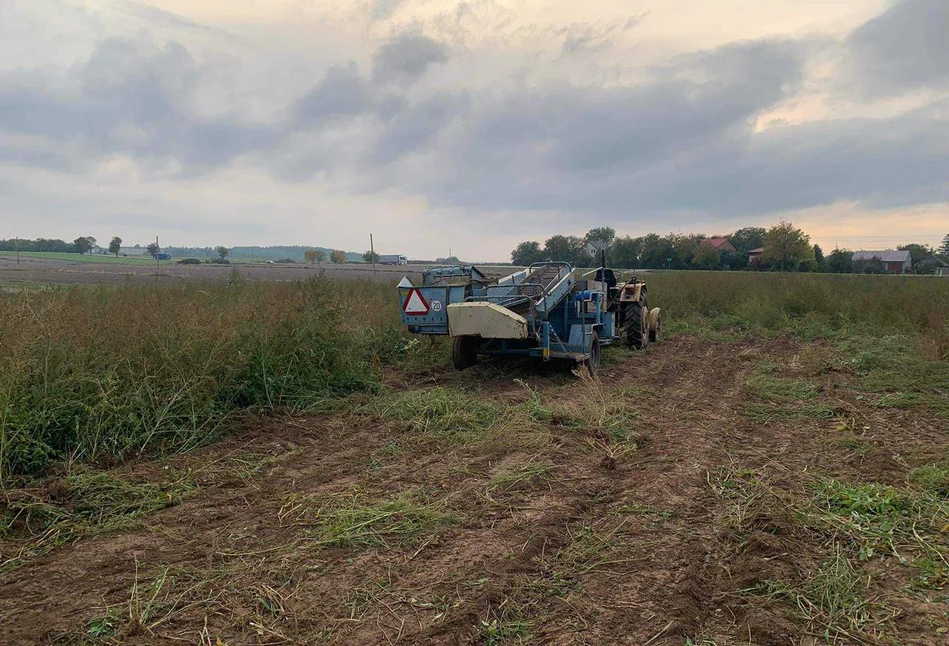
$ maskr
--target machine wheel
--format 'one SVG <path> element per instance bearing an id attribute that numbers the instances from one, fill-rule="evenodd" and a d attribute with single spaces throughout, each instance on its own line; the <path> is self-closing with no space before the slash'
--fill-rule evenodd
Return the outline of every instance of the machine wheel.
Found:
<path id="1" fill-rule="evenodd" d="M 452 348 L 452 361 L 455 368 L 460 371 L 464 370 L 473 366 L 477 363 L 477 351 L 480 345 L 480 338 L 473 336 L 458 336 L 453 339 Z"/>
<path id="2" fill-rule="evenodd" d="M 626 341 L 629 347 L 639 350 L 645 349 L 651 339 L 651 336 L 649 328 L 647 303 L 645 297 L 638 302 L 629 304 L 626 319 Z"/>
<path id="3" fill-rule="evenodd" d="M 599 338 L 596 332 L 594 332 L 592 338 L 590 356 L 587 362 L 587 367 L 590 373 L 594 375 L 598 372 L 601 360 L 601 346 Z"/>

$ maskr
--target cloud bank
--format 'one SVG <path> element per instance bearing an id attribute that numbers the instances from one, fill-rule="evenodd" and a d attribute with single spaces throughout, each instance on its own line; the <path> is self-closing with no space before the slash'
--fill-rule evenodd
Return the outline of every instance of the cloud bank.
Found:
<path id="1" fill-rule="evenodd" d="M 55 48 L 45 60 L 33 50 L 0 64 L 0 175 L 31 169 L 74 179 L 92 176 L 117 159 L 134 167 L 136 182 L 209 182 L 235 168 L 250 169 L 291 191 L 303 184 L 352 199 L 397 195 L 421 202 L 444 217 L 469 217 L 471 213 L 543 214 L 544 221 L 570 222 L 581 216 L 632 229 L 654 228 L 657 220 L 687 229 L 694 220 L 723 223 L 846 202 L 884 209 L 949 203 L 949 4 L 943 0 L 904 0 L 842 36 L 815 33 L 761 37 L 675 54 L 657 63 L 630 63 L 626 54 L 649 23 L 649 13 L 623 16 L 604 24 L 575 23 L 556 29 L 557 47 L 538 41 L 534 50 L 488 50 L 467 45 L 443 13 L 425 20 L 401 21 L 408 1 L 376 0 L 353 9 L 381 34 L 321 69 L 284 99 L 266 77 L 286 74 L 286 58 L 274 57 L 271 70 L 255 75 L 253 41 L 236 48 L 217 39 L 210 27 L 153 7 L 124 2 L 106 11 L 84 3 L 70 3 L 72 31 L 67 54 Z M 1 12 L 0 41 L 32 40 L 45 15 L 62 16 L 62 6 L 16 0 Z M 762 118 L 777 110 L 791 111 L 812 92 L 817 74 L 825 93 L 819 114 L 762 125 Z M 114 14 L 133 15 L 137 28 L 111 21 Z M 464 16 L 471 3 L 459 3 L 451 15 Z M 3 218 L 17 210 L 8 200 Z"/>

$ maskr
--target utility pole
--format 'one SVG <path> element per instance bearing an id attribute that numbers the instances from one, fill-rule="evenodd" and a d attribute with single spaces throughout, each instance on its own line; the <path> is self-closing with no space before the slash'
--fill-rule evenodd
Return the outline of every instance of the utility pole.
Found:
<path id="1" fill-rule="evenodd" d="M 160 256 L 161 250 L 159 244 L 159 238 L 156 234 L 156 255 L 155 253 L 157 267 L 156 274 L 160 273 Z"/>
<path id="2" fill-rule="evenodd" d="M 21 268 L 20 267 L 19 241 L 17 236 L 17 238 L 15 238 L 16 262 L 17 269 Z"/>
<path id="3" fill-rule="evenodd" d="M 370 233 L 370 251 L 372 262 L 372 267 L 374 279 L 376 276 L 376 264 L 375 259 L 374 244 L 373 235 L 374 234 Z"/>

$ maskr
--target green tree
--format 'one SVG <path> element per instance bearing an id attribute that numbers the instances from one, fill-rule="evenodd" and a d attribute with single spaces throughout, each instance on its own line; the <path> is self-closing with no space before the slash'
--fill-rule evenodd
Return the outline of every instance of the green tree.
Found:
<path id="1" fill-rule="evenodd" d="M 911 261 L 913 266 L 932 256 L 934 253 L 934 249 L 924 244 L 911 243 L 898 246 L 897 249 L 903 251 L 909 251 L 911 255 Z"/>
<path id="2" fill-rule="evenodd" d="M 555 261 L 560 261 L 569 262 L 575 265 L 588 264 L 589 258 L 585 252 L 585 240 L 572 236 L 555 235 L 547 240 L 542 254 L 543 258 Z"/>
<path id="3" fill-rule="evenodd" d="M 728 238 L 740 254 L 744 255 L 750 250 L 763 247 L 767 234 L 767 230 L 760 227 L 746 227 L 738 230 L 731 234 Z"/>
<path id="4" fill-rule="evenodd" d="M 370 250 L 365 252 L 362 257 L 362 258 L 365 263 L 377 263 L 379 260 L 379 254 L 375 252 Z"/>
<path id="5" fill-rule="evenodd" d="M 325 259 L 325 252 L 321 250 L 313 250 L 312 249 L 304 251 L 304 257 L 306 262 L 312 264 L 319 262 L 323 262 Z"/>
<path id="6" fill-rule="evenodd" d="M 223 246 L 216 246 L 215 249 L 215 253 L 217 254 L 220 261 L 225 261 L 230 251 L 229 249 Z"/>
<path id="7" fill-rule="evenodd" d="M 613 244 L 616 234 L 615 230 L 610 227 L 598 227 L 590 230 L 586 235 L 584 239 L 586 242 L 597 240 L 609 245 Z"/>
<path id="8" fill-rule="evenodd" d="M 90 251 L 96 244 L 96 238 L 89 236 L 76 238 L 73 243 L 76 250 L 79 254 L 84 254 Z"/>
<path id="9" fill-rule="evenodd" d="M 627 237 L 617 238 L 614 241 L 610 253 L 612 265 L 617 268 L 628 269 L 634 269 L 639 267 L 639 257 L 642 247 L 642 238 L 632 238 L 628 236 Z"/>
<path id="10" fill-rule="evenodd" d="M 941 255 L 949 255 L 949 233 L 943 239 L 939 251 Z"/>
<path id="11" fill-rule="evenodd" d="M 915 273 L 919 275 L 930 275 L 935 273 L 938 268 L 942 267 L 941 263 L 937 260 L 935 256 L 931 256 L 921 261 L 913 268 Z"/>
<path id="12" fill-rule="evenodd" d="M 147 245 L 146 248 L 147 252 L 154 258 L 157 259 L 158 255 L 161 253 L 161 249 L 158 243 L 154 242 Z"/>
<path id="13" fill-rule="evenodd" d="M 850 273 L 853 269 L 853 252 L 845 249 L 835 248 L 826 258 L 826 264 L 827 270 L 833 273 Z"/>
<path id="14" fill-rule="evenodd" d="M 726 251 L 722 253 L 722 263 L 724 267 L 733 270 L 738 270 L 745 269 L 748 265 L 748 258 L 746 254 L 739 252 Z"/>
<path id="15" fill-rule="evenodd" d="M 346 252 L 339 250 L 335 250 L 331 252 L 330 258 L 331 262 L 335 264 L 345 264 L 347 261 L 347 256 Z"/>
<path id="16" fill-rule="evenodd" d="M 696 235 L 670 234 L 667 237 L 672 248 L 672 261 L 671 266 L 675 269 L 688 269 L 692 267 L 695 254 L 704 237 Z"/>
<path id="17" fill-rule="evenodd" d="M 542 252 L 538 242 L 530 241 L 526 241 L 519 244 L 511 253 L 512 264 L 519 266 L 528 266 L 535 262 L 541 261 L 542 256 Z"/>
<path id="18" fill-rule="evenodd" d="M 668 238 L 664 238 L 654 233 L 650 233 L 642 238 L 642 244 L 640 256 L 640 267 L 650 269 L 657 269 L 666 267 L 668 263 L 668 259 L 673 257 L 673 248 L 672 244 Z"/>
<path id="19" fill-rule="evenodd" d="M 692 260 L 692 264 L 699 269 L 712 270 L 720 268 L 722 263 L 722 256 L 718 249 L 710 244 L 700 244 L 695 251 Z"/>
<path id="20" fill-rule="evenodd" d="M 825 258 L 823 251 L 820 246 L 815 244 L 813 247 L 814 257 L 815 260 L 818 265 L 823 265 Z"/>
<path id="21" fill-rule="evenodd" d="M 765 240 L 762 260 L 780 271 L 798 270 L 802 263 L 813 257 L 813 251 L 809 243 L 809 236 L 789 222 L 782 221 L 769 230 Z"/>
<path id="22" fill-rule="evenodd" d="M 121 249 L 122 240 L 119 236 L 114 236 L 110 241 L 108 249 L 110 253 L 118 257 Z"/>

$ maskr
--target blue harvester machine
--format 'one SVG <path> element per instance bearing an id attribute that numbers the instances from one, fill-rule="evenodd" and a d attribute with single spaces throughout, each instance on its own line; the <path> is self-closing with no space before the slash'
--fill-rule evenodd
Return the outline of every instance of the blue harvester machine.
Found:
<path id="1" fill-rule="evenodd" d="M 573 267 L 567 262 L 542 262 L 492 283 L 475 266 L 454 266 L 433 268 L 423 273 L 422 286 L 416 286 L 406 277 L 398 286 L 403 322 L 412 333 L 427 335 L 447 335 L 453 338 L 452 359 L 456 369 L 462 370 L 475 364 L 479 356 L 517 355 L 541 358 L 545 361 L 560 359 L 588 365 L 592 372 L 599 368 L 601 348 L 624 340 L 632 348 L 643 349 L 651 342 L 657 341 L 661 333 L 660 309 L 648 310 L 646 284 L 635 277 L 620 284 L 611 268 L 602 267 L 577 278 Z"/>

